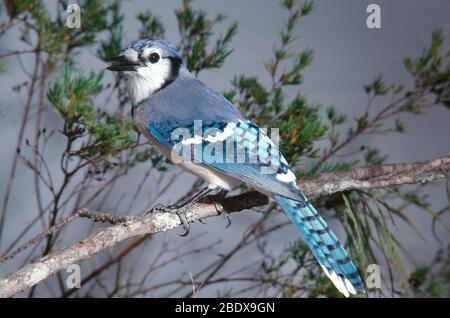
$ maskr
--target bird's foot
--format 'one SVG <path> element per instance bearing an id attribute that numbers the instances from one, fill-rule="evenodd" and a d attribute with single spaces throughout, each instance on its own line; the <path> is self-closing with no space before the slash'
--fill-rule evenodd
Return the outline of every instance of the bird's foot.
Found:
<path id="1" fill-rule="evenodd" d="M 192 197 L 191 199 L 183 204 L 176 206 L 165 206 L 158 204 L 150 211 L 153 212 L 172 213 L 177 214 L 182 224 L 185 231 L 181 236 L 187 236 L 189 232 L 190 228 L 189 222 L 186 214 L 196 203 L 205 198 L 208 193 L 213 190 L 210 188 L 205 188 Z M 220 203 L 220 201 L 225 195 L 227 191 L 222 191 L 217 194 L 209 197 L 212 203 L 214 203 L 216 208 L 219 213 L 226 216 L 228 220 L 227 228 L 231 223 L 231 218 Z"/>
<path id="2" fill-rule="evenodd" d="M 227 191 L 224 190 L 214 195 L 211 195 L 207 197 L 210 201 L 215 206 L 216 210 L 220 215 L 224 216 L 227 220 L 227 224 L 225 228 L 229 228 L 232 222 L 232 221 L 230 213 L 226 211 L 221 202 L 225 196 L 227 192 Z"/>
<path id="3" fill-rule="evenodd" d="M 227 222 L 226 228 L 230 227 L 232 222 L 231 214 L 227 211 L 225 209 L 221 203 L 219 202 L 213 202 L 218 213 L 226 218 Z"/>
<path id="4" fill-rule="evenodd" d="M 179 235 L 182 236 L 186 236 L 188 235 L 190 230 L 190 226 L 189 222 L 187 218 L 187 211 L 191 206 L 190 204 L 186 204 L 182 206 L 166 206 L 159 204 L 158 204 L 150 211 L 158 213 L 167 213 L 176 214 L 179 218 L 183 226 L 183 228 L 185 232 Z"/>

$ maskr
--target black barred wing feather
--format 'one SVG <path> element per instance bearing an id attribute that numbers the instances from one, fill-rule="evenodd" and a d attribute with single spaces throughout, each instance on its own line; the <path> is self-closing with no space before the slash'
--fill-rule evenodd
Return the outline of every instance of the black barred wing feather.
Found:
<path id="1" fill-rule="evenodd" d="M 200 123 L 195 123 L 183 130 L 179 129 L 177 138 L 173 144 L 177 153 L 188 160 L 205 165 L 232 176 L 265 193 L 282 195 L 289 198 L 300 201 L 304 199 L 295 184 L 296 179 L 278 148 L 266 134 L 264 130 L 259 128 L 253 121 L 240 121 L 238 122 L 218 122 L 200 126 Z"/>

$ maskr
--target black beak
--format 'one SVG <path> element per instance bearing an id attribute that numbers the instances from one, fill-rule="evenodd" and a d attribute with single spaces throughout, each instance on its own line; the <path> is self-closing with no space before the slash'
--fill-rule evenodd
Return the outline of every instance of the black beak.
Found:
<path id="1" fill-rule="evenodd" d="M 106 60 L 106 69 L 112 71 L 136 71 L 138 66 L 141 64 L 130 61 L 127 57 L 123 55 L 120 55 L 114 58 Z"/>

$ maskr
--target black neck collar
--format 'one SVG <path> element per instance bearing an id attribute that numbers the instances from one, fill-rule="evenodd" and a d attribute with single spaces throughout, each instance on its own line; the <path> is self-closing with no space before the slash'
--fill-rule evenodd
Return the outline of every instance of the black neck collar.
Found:
<path id="1" fill-rule="evenodd" d="M 168 57 L 171 63 L 171 71 L 170 78 L 158 89 L 153 92 L 153 94 L 154 94 L 162 90 L 168 86 L 178 77 L 182 61 L 180 58 L 172 57 Z"/>

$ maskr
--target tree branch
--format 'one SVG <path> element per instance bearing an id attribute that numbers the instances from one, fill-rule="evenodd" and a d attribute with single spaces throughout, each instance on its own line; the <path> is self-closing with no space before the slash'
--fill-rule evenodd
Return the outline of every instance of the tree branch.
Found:
<path id="1" fill-rule="evenodd" d="M 52 253 L 17 271 L 0 278 L 0 297 L 10 297 L 23 290 L 37 284 L 71 264 L 77 263 L 90 257 L 109 247 L 130 238 L 167 231 L 180 225 L 180 220 L 176 214 L 164 213 L 151 213 L 143 217 L 113 215 L 81 209 L 76 215 L 80 217 L 86 217 L 95 221 L 108 222 L 116 225 L 101 229 L 89 237 L 71 246 Z M 450 167 L 450 154 L 431 160 L 422 162 L 381 165 L 364 167 L 342 171 L 323 173 L 317 176 L 299 181 L 298 184 L 306 196 L 323 196 L 349 190 L 367 190 L 407 184 L 424 184 L 437 179 L 447 178 Z M 224 199 L 222 203 L 225 209 L 230 212 L 237 212 L 247 209 L 267 204 L 270 200 L 265 196 L 255 191 L 250 191 L 243 194 Z M 213 203 L 198 203 L 187 212 L 187 219 L 191 222 L 219 215 Z"/>
<path id="2" fill-rule="evenodd" d="M 297 183 L 306 195 L 324 196 L 348 190 L 366 190 L 389 187 L 408 184 L 424 184 L 434 180 L 448 177 L 448 171 L 450 168 L 450 153 L 438 158 L 426 161 L 411 163 L 403 163 L 379 165 L 358 168 L 334 172 L 323 173 L 310 179 L 303 179 Z"/>

